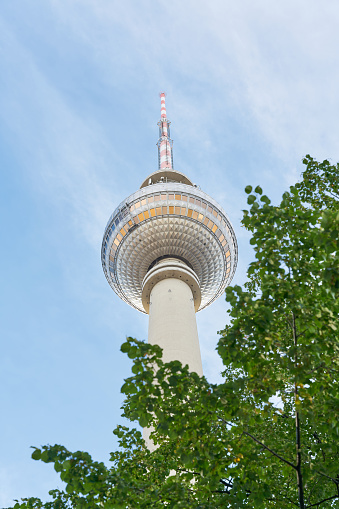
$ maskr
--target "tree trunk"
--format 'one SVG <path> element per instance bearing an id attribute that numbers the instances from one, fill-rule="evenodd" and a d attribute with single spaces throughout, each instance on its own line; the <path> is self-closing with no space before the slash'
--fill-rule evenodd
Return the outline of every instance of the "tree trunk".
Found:
<path id="1" fill-rule="evenodd" d="M 295 415 L 296 437 L 296 466 L 297 480 L 299 501 L 299 505 L 300 509 L 305 509 L 303 481 L 301 467 L 301 446 L 300 425 L 300 421 L 299 414 L 297 410 L 298 390 L 298 385 L 296 380 L 295 383 Z M 296 329 L 295 316 L 292 312 L 293 320 L 293 337 L 295 349 L 297 347 L 297 334 Z M 297 361 L 298 363 L 297 355 L 297 351 L 295 350 L 295 367 L 297 367 Z"/>

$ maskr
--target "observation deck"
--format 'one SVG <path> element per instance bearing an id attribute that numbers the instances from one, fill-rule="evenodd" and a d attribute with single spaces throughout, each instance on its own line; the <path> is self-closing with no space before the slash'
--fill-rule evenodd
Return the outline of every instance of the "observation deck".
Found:
<path id="1" fill-rule="evenodd" d="M 143 282 L 147 273 L 157 260 L 164 258 L 176 258 L 185 262 L 194 272 L 199 283 L 200 295 L 196 294 L 192 285 L 192 291 L 196 311 L 202 310 L 219 297 L 232 280 L 237 264 L 238 251 L 235 234 L 226 213 L 215 200 L 195 186 L 188 177 L 172 168 L 161 168 L 145 179 L 139 190 L 120 203 L 109 219 L 104 234 L 101 253 L 102 265 L 107 281 L 120 298 L 141 312 L 146 313 L 149 308 L 142 303 Z"/>

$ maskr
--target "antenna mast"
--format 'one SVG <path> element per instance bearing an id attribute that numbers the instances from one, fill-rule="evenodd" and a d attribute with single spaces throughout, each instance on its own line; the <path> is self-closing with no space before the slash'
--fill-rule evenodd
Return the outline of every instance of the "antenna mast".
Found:
<path id="1" fill-rule="evenodd" d="M 170 137 L 170 123 L 167 118 L 166 114 L 165 93 L 161 91 L 160 95 L 161 101 L 161 118 L 157 125 L 159 126 L 159 139 L 157 143 L 158 149 L 158 166 L 159 170 L 164 169 L 173 169 L 173 151 L 172 153 L 173 142 Z"/>

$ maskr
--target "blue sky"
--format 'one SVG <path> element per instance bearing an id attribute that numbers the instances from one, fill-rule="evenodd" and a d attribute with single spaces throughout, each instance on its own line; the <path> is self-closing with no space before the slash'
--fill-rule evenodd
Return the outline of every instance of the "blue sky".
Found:
<path id="1" fill-rule="evenodd" d="M 107 220 L 118 203 L 138 188 L 145 177 L 157 168 L 157 122 L 160 116 L 159 91 L 167 92 L 167 112 L 172 124 L 175 169 L 185 173 L 223 206 L 234 225 L 239 245 L 239 266 L 233 283 L 242 284 L 252 255 L 247 233 L 240 227 L 241 210 L 246 207 L 245 185 L 260 185 L 275 202 L 302 172 L 301 159 L 307 152 L 319 159 L 338 160 L 339 6 L 337 0 L 232 1 L 72 0 L 2 0 L 0 6 L 0 49 L 1 285 L 1 310 L 0 403 L 1 407 L 0 506 L 10 505 L 13 499 L 32 495 L 46 497 L 49 489 L 62 485 L 51 466 L 30 460 L 30 446 L 60 443 L 72 450 L 86 450 L 99 460 L 107 461 L 116 444 L 112 431 L 120 421 L 121 385 L 130 372 L 130 363 L 118 349 L 127 334 L 144 340 L 147 336 L 147 317 L 130 308 L 113 293 L 103 275 L 100 260 L 101 237 Z M 215 352 L 218 331 L 228 322 L 224 297 L 197 315 L 205 375 L 211 380 L 218 380 L 221 366 Z"/>

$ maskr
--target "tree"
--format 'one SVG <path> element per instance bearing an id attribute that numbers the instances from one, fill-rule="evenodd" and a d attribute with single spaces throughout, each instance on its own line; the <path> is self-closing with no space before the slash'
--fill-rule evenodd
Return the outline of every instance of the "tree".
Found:
<path id="1" fill-rule="evenodd" d="M 33 458 L 52 463 L 66 485 L 66 492 L 52 491 L 54 501 L 44 504 L 36 498 L 16 503 L 15 509 L 42 507 L 48 508 L 85 507 L 125 508 L 129 507 L 210 508 L 284 508 L 339 507 L 339 395 L 338 382 L 339 348 L 337 339 L 339 275 L 338 235 L 339 227 L 339 165 L 333 166 L 327 161 L 319 163 L 306 155 L 302 181 L 283 194 L 280 206 L 273 206 L 260 187 L 247 187 L 249 210 L 245 210 L 242 223 L 251 233 L 255 257 L 248 270 L 248 281 L 243 288 L 236 286 L 227 288 L 226 299 L 230 306 L 231 323 L 221 332 L 218 348 L 224 367 L 222 384 L 211 384 L 178 362 L 163 363 L 160 348 L 130 338 L 120 347 L 133 361 L 132 376 L 125 381 L 121 391 L 125 394 L 124 415 L 142 426 L 152 426 L 155 430 L 151 436 L 158 448 L 151 454 L 145 447 L 139 431 L 118 427 L 114 432 L 118 437 L 122 448 L 111 455 L 112 467 L 94 462 L 86 452 L 70 453 L 61 446 L 46 446 L 33 452 Z"/>

